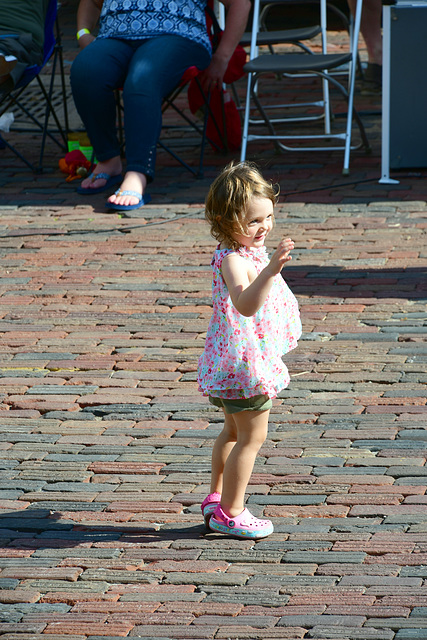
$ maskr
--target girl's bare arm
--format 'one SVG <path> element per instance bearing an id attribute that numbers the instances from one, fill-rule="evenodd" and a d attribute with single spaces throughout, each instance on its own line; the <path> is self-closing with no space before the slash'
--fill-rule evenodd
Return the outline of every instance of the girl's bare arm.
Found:
<path id="1" fill-rule="evenodd" d="M 249 262 L 237 254 L 230 254 L 224 258 L 221 271 L 228 289 L 233 304 L 239 313 L 248 317 L 254 315 L 264 303 L 269 293 L 273 283 L 274 278 L 281 270 L 286 263 L 291 259 L 290 252 L 294 247 L 293 241 L 289 238 L 282 240 L 273 255 L 270 262 L 261 272 L 258 276 L 251 271 Z"/>

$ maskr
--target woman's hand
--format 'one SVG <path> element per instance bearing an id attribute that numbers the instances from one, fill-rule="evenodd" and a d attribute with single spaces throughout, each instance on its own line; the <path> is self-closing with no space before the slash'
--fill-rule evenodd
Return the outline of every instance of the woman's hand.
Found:
<path id="1" fill-rule="evenodd" d="M 95 40 L 95 36 L 91 34 L 84 34 L 79 38 L 78 42 L 79 48 L 83 49 L 88 46 L 91 42 Z"/>
<path id="2" fill-rule="evenodd" d="M 210 65 L 201 73 L 199 77 L 203 89 L 206 93 L 214 87 L 222 88 L 223 80 L 229 61 L 241 39 L 246 26 L 251 5 L 250 0 L 220 0 L 226 6 L 226 13 L 224 30 L 217 49 L 213 55 Z"/>
<path id="3" fill-rule="evenodd" d="M 207 68 L 200 73 L 199 78 L 203 90 L 206 94 L 215 87 L 221 88 L 223 80 L 229 61 L 228 57 L 224 56 L 217 52 L 212 55 L 211 62 Z"/>

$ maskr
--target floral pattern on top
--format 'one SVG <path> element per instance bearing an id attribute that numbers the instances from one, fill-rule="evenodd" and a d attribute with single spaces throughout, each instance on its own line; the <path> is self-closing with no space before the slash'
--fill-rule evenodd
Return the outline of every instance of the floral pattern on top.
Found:
<path id="1" fill-rule="evenodd" d="M 232 303 L 229 293 L 221 272 L 222 260 L 234 250 L 228 249 L 221 250 L 217 248 L 212 261 L 213 275 L 212 288 L 213 312 L 209 325 L 203 353 L 199 360 L 198 373 L 199 390 L 205 395 L 227 399 L 249 398 L 261 394 L 266 394 L 271 398 L 275 398 L 280 391 L 288 386 L 290 380 L 288 370 L 281 357 L 296 347 L 302 330 L 297 300 L 280 274 L 276 276 L 266 301 L 253 316 L 246 317 L 239 313 Z M 241 247 L 234 252 L 252 262 L 258 274 L 269 264 L 266 248 L 252 249 Z"/>

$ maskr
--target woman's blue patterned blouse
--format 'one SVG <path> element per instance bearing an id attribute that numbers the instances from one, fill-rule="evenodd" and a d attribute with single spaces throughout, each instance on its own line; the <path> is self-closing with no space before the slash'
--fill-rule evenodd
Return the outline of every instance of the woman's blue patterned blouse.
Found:
<path id="1" fill-rule="evenodd" d="M 100 26 L 98 38 L 142 39 L 167 34 L 179 35 L 202 45 L 211 53 L 211 46 L 207 32 L 205 17 L 206 0 L 105 0 L 100 14 Z"/>

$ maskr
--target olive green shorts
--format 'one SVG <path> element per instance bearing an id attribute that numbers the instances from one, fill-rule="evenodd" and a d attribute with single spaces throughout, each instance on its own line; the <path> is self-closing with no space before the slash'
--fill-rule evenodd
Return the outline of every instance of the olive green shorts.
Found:
<path id="1" fill-rule="evenodd" d="M 271 409 L 272 405 L 272 401 L 268 395 L 258 395 L 249 398 L 241 399 L 227 399 L 209 396 L 209 400 L 211 404 L 224 409 L 225 413 L 230 414 L 246 411 L 263 411 Z"/>

